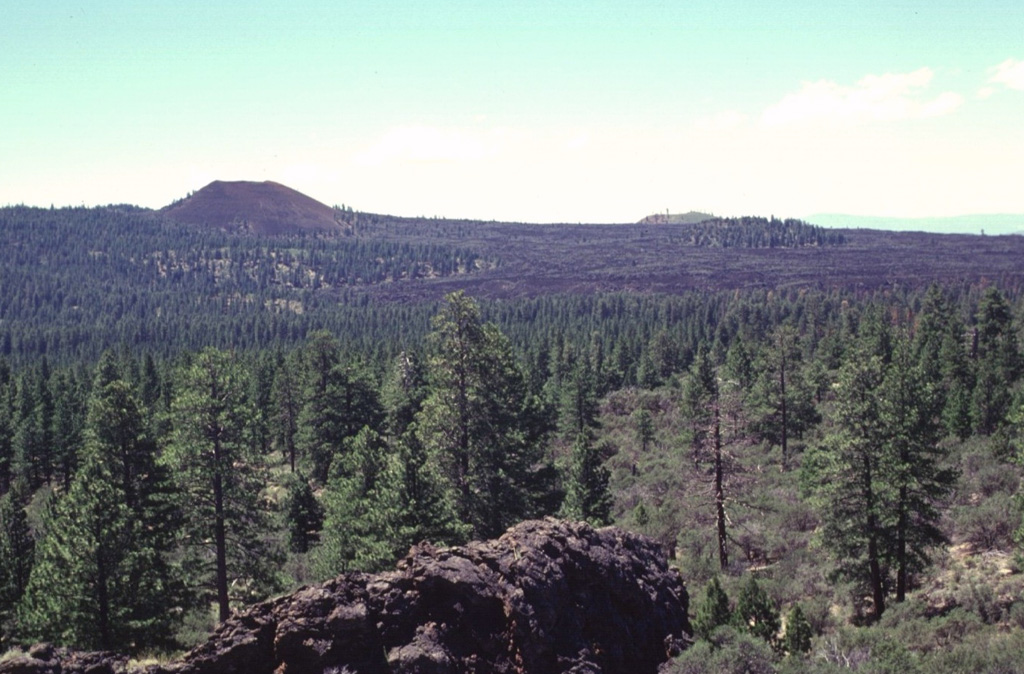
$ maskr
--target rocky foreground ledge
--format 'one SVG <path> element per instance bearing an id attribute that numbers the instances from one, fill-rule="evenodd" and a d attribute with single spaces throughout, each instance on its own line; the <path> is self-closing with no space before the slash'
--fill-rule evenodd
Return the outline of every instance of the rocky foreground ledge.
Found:
<path id="1" fill-rule="evenodd" d="M 691 630 L 687 619 L 688 595 L 679 574 L 668 567 L 662 547 L 649 539 L 614 528 L 595 529 L 586 524 L 547 519 L 520 523 L 495 540 L 445 550 L 421 544 L 399 563 L 396 571 L 373 575 L 354 573 L 245 609 L 221 624 L 209 639 L 176 662 L 130 670 L 123 655 L 72 652 L 40 646 L 0 663 L 0 674 L 118 674 L 132 670 L 153 674 L 376 674 L 395 673 L 440 674 L 468 672 L 534 674 L 569 672 L 580 674 L 653 674 L 664 661 L 681 650 Z"/>

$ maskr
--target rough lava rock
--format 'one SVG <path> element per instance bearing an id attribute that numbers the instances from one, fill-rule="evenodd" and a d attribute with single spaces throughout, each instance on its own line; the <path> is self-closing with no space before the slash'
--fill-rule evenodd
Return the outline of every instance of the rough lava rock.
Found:
<path id="1" fill-rule="evenodd" d="M 676 570 L 668 568 L 662 548 L 652 540 L 611 527 L 603 529 L 549 518 L 517 524 L 496 540 L 442 550 L 424 544 L 414 547 L 395 571 L 374 575 L 352 573 L 240 611 L 219 626 L 209 640 L 173 663 L 145 668 L 147 674 L 252 674 L 501 673 L 654 674 L 661 663 L 682 650 L 690 633 L 687 592 Z M 16 659 L 15 670 L 0 663 L 0 674 L 52 672 L 63 674 L 124 671 L 125 659 L 89 660 L 84 669 L 73 662 L 67 652 L 51 651 L 52 658 L 35 659 L 39 667 L 26 669 L 28 656 Z"/>
<path id="2" fill-rule="evenodd" d="M 4 674 L 120 674 L 127 671 L 128 656 L 107 652 L 78 652 L 64 648 L 56 648 L 50 644 L 42 643 L 33 646 L 23 653 L 11 655 L 0 662 L 0 671 Z"/>

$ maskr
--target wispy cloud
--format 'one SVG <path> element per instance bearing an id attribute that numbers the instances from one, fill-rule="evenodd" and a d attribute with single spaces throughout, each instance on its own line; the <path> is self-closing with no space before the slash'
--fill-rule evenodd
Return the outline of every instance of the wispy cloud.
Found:
<path id="1" fill-rule="evenodd" d="M 805 83 L 800 91 L 786 96 L 779 102 L 765 110 L 761 118 L 763 123 L 769 125 L 804 124 L 818 124 L 846 126 L 868 123 L 934 117 L 948 114 L 963 104 L 963 97 L 955 92 L 944 92 L 934 96 L 929 96 L 927 90 L 934 77 L 934 72 L 926 67 L 907 73 L 867 75 L 851 87 L 826 80 Z"/>
<path id="2" fill-rule="evenodd" d="M 1019 90 L 1024 90 L 1024 61 L 1020 61 L 1013 59 L 1008 59 L 989 70 L 992 74 L 988 81 L 990 84 L 1000 84 L 1008 88 Z"/>

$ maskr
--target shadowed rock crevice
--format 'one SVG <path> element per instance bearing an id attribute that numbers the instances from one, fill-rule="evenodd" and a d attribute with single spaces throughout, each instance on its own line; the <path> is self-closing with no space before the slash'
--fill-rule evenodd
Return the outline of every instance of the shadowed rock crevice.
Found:
<path id="1" fill-rule="evenodd" d="M 391 572 L 375 575 L 353 573 L 244 610 L 221 624 L 209 640 L 175 663 L 147 668 L 149 674 L 308 674 L 358 672 L 362 674 L 483 672 L 530 674 L 561 672 L 616 674 L 656 672 L 660 664 L 680 650 L 690 629 L 687 617 L 688 596 L 679 574 L 667 566 L 663 550 L 652 540 L 613 528 L 595 529 L 585 524 L 550 519 L 520 523 L 498 539 L 444 550 L 420 544 Z M 39 668 L 16 670 L 27 672 L 52 671 L 57 662 L 38 660 Z M 123 660 L 110 660 L 109 672 L 122 671 Z M 64 666 L 62 674 L 84 671 Z"/>

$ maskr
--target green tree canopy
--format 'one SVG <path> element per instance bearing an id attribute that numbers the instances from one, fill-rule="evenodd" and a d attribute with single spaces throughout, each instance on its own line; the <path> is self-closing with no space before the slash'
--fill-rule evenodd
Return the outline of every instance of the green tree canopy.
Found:
<path id="1" fill-rule="evenodd" d="M 269 504 L 262 494 L 267 481 L 265 459 L 248 432 L 249 405 L 245 395 L 248 388 L 244 372 L 232 354 L 207 348 L 179 373 L 171 408 L 172 433 L 163 458 L 173 472 L 183 495 L 182 504 L 185 517 L 186 543 L 190 553 L 190 579 L 200 587 L 211 589 L 222 621 L 229 616 L 231 600 L 247 600 L 263 596 L 279 586 L 276 570 L 280 552 L 270 539 Z"/>
<path id="2" fill-rule="evenodd" d="M 603 526 L 609 524 L 611 520 L 612 496 L 609 490 L 610 473 L 603 463 L 600 448 L 596 446 L 587 432 L 581 432 L 577 436 L 572 448 L 565 484 L 566 493 L 560 513 L 562 517 L 587 521 L 596 526 Z"/>
<path id="3" fill-rule="evenodd" d="M 730 609 L 728 597 L 722 588 L 717 576 L 713 576 L 705 587 L 704 598 L 697 607 L 693 625 L 695 636 L 702 639 L 708 639 L 714 629 L 720 626 L 729 624 L 732 616 Z"/>
<path id="4" fill-rule="evenodd" d="M 742 629 L 772 645 L 776 644 L 780 623 L 779 611 L 772 600 L 759 584 L 753 574 L 749 574 L 739 593 L 733 616 L 733 622 L 738 628 Z"/>
<path id="5" fill-rule="evenodd" d="M 475 535 L 487 538 L 498 535 L 515 522 L 537 513 L 538 492 L 544 488 L 539 483 L 537 470 L 542 458 L 542 440 L 547 431 L 537 400 L 531 396 L 507 339 L 494 325 L 482 323 L 478 305 L 460 292 L 448 296 L 446 303 L 435 319 L 430 341 L 433 353 L 428 365 L 429 393 L 417 418 L 418 436 L 427 450 L 437 456 L 454 494 L 460 519 L 472 526 Z"/>

